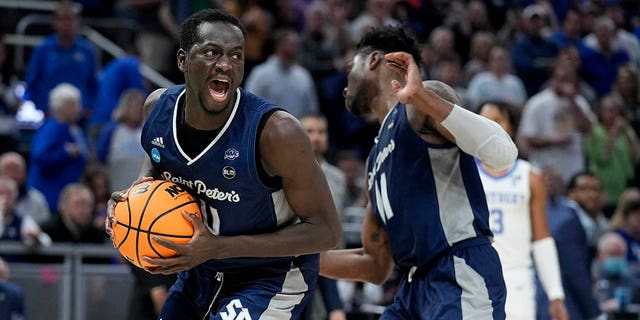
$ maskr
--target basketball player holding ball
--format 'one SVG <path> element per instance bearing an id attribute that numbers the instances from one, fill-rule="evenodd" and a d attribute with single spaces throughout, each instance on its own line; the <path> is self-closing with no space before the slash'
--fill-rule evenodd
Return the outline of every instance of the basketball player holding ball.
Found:
<path id="1" fill-rule="evenodd" d="M 326 180 L 314 157 L 306 132 L 295 118 L 267 101 L 239 88 L 244 71 L 245 30 L 236 18 L 224 11 L 207 9 L 192 15 L 183 22 L 176 64 L 185 76 L 185 84 L 154 91 L 145 102 L 145 121 L 141 141 L 148 157 L 142 169 L 139 182 L 151 179 L 164 179 L 180 185 L 191 192 L 200 202 L 201 220 L 188 213 L 183 214 L 194 226 L 194 235 L 187 244 L 179 244 L 153 236 L 155 243 L 177 252 L 177 256 L 164 259 L 143 258 L 150 266 L 146 270 L 152 273 L 170 274 L 178 272 L 178 278 L 170 290 L 159 319 L 297 319 L 311 296 L 318 272 L 318 252 L 333 248 L 339 243 L 342 231 Z M 114 203 L 123 200 L 122 193 L 115 193 L 108 206 L 107 233 L 112 234 Z"/>

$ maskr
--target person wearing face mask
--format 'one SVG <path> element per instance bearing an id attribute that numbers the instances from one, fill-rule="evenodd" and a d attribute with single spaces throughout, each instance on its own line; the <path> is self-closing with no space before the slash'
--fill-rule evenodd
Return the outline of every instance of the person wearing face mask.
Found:
<path id="1" fill-rule="evenodd" d="M 599 304 L 602 311 L 610 314 L 626 312 L 629 304 L 638 300 L 639 296 L 636 288 L 638 287 L 638 278 L 633 275 L 633 266 L 635 263 L 629 263 L 626 257 L 628 250 L 627 244 L 624 238 L 618 232 L 608 232 L 601 237 L 598 243 L 598 248 L 597 259 L 595 265 L 595 270 L 597 279 L 596 286 L 596 296 Z"/>

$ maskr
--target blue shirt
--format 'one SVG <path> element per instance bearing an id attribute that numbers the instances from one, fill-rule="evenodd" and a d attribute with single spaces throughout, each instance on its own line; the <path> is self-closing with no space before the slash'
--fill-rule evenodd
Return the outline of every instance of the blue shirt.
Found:
<path id="1" fill-rule="evenodd" d="M 608 57 L 603 55 L 599 52 L 587 47 L 585 47 L 580 49 L 580 54 L 582 61 L 580 72 L 585 81 L 591 85 L 596 92 L 597 96 L 601 97 L 610 92 L 612 87 L 616 80 L 618 68 L 630 60 L 628 56 L 623 50 L 616 50 Z"/>
<path id="2" fill-rule="evenodd" d="M 140 62 L 138 57 L 132 56 L 125 56 L 114 60 L 107 65 L 104 69 L 99 84 L 99 88 L 93 110 L 92 114 L 89 120 L 89 124 L 103 124 L 110 121 L 113 113 L 117 106 L 122 93 L 128 89 L 138 89 L 145 92 L 143 78 L 140 72 Z"/>
<path id="3" fill-rule="evenodd" d="M 61 83 L 70 83 L 79 89 L 82 94 L 82 107 L 92 107 L 97 92 L 96 63 L 94 49 L 91 44 L 78 36 L 70 49 L 59 46 L 55 36 L 49 36 L 35 48 L 31 56 L 26 75 L 27 90 L 29 97 L 39 110 L 48 111 L 48 94 L 57 85 Z"/>

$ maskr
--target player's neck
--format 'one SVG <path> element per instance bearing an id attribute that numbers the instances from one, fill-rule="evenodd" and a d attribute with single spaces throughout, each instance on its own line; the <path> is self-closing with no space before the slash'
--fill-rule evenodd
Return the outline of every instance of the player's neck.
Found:
<path id="1" fill-rule="evenodd" d="M 388 88 L 379 88 L 379 94 L 373 99 L 372 104 L 372 109 L 376 115 L 380 123 L 382 123 L 388 113 L 398 102 L 397 96 L 395 94 L 390 88 L 390 84 L 387 84 Z"/>
<path id="2" fill-rule="evenodd" d="M 184 97 L 180 103 L 179 111 L 183 113 L 183 118 L 185 123 L 195 129 L 202 130 L 213 130 L 222 127 L 228 120 L 233 109 L 237 96 L 233 97 L 225 108 L 219 112 L 207 112 L 195 95 L 191 95 L 185 94 Z"/>

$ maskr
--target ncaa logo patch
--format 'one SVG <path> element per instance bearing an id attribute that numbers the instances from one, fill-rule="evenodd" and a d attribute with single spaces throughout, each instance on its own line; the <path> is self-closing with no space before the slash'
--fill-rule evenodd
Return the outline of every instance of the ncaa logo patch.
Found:
<path id="1" fill-rule="evenodd" d="M 157 148 L 153 148 L 151 151 L 151 157 L 154 162 L 159 163 L 161 159 L 160 154 Z"/>
<path id="2" fill-rule="evenodd" d="M 229 166 L 225 166 L 222 171 L 223 175 L 226 179 L 232 179 L 235 177 L 236 173 L 235 169 L 233 167 Z"/>
<path id="3" fill-rule="evenodd" d="M 230 148 L 226 150 L 224 154 L 224 159 L 227 160 L 234 160 L 239 157 L 239 151 L 234 148 Z"/>

